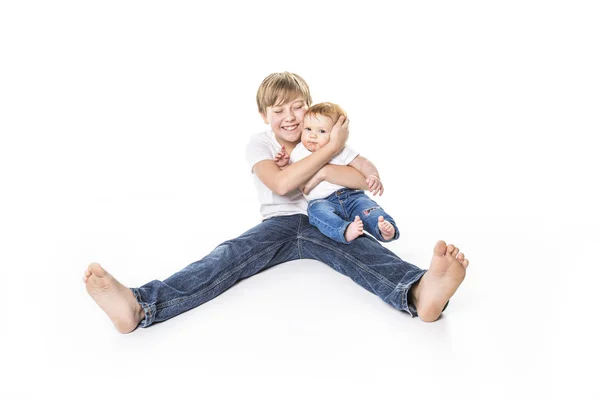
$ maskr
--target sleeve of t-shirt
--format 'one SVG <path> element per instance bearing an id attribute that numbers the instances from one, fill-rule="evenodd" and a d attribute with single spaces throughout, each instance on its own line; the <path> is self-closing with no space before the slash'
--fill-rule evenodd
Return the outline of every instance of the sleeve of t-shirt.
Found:
<path id="1" fill-rule="evenodd" d="M 359 154 L 351 148 L 349 146 L 345 146 L 330 162 L 331 164 L 340 165 L 347 165 L 351 163 Z"/>
<path id="2" fill-rule="evenodd" d="M 250 140 L 247 145 L 246 150 L 246 159 L 252 170 L 255 164 L 261 161 L 266 160 L 273 160 L 274 156 L 271 151 L 267 142 L 258 135 L 254 135 Z"/>

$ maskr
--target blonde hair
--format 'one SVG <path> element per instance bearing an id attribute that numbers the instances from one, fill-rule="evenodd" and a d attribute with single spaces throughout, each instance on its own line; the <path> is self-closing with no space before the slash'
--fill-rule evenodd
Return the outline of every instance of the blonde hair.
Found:
<path id="1" fill-rule="evenodd" d="M 304 116 L 325 116 L 331 119 L 335 125 L 339 118 L 341 116 L 347 117 L 347 113 L 338 105 L 334 103 L 328 102 L 324 102 L 313 105 L 309 108 Z"/>
<path id="2" fill-rule="evenodd" d="M 291 101 L 300 96 L 310 107 L 312 100 L 308 85 L 299 75 L 288 72 L 281 73 L 275 73 L 271 74 L 265 78 L 259 87 L 257 92 L 256 99 L 259 113 L 266 114 L 267 107 L 283 104 Z"/>

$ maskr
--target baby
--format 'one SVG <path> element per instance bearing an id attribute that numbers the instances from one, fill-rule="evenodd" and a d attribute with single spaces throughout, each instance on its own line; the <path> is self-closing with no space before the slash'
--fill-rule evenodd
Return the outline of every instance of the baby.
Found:
<path id="1" fill-rule="evenodd" d="M 388 242 L 396 239 L 400 236 L 397 227 L 394 221 L 376 202 L 371 199 L 361 190 L 348 189 L 322 180 L 305 197 L 309 201 L 308 208 L 309 222 L 316 227 L 325 235 L 338 242 L 347 244 L 363 234 L 363 229 L 382 242 Z M 301 140 L 289 156 L 289 163 L 296 162 L 306 157 L 329 142 L 331 130 L 340 116 L 346 117 L 345 111 L 336 104 L 326 102 L 314 105 L 306 112 Z M 368 160 L 346 146 L 331 160 L 330 164 L 352 166 L 364 175 L 370 191 L 375 195 L 383 193 L 383 187 L 376 167 Z M 283 168 L 288 162 L 288 157 L 283 147 L 274 159 L 278 165 Z"/>

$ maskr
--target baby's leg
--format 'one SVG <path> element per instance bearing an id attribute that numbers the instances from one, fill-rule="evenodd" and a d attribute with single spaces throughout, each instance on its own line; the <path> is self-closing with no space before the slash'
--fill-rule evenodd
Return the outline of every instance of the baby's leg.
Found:
<path id="1" fill-rule="evenodd" d="M 359 217 L 356 217 L 354 221 L 347 221 L 340 217 L 340 212 L 334 203 L 324 199 L 319 199 L 310 201 L 308 208 L 308 213 L 309 221 L 313 226 L 317 227 L 322 234 L 340 243 L 347 244 L 358 237 L 363 234 L 363 223 Z"/>
<path id="2" fill-rule="evenodd" d="M 399 235 L 399 231 L 393 218 L 388 214 L 374 201 L 365 194 L 358 192 L 350 196 L 349 201 L 347 206 L 353 215 L 359 215 L 364 222 L 364 229 L 380 241 L 387 242 L 398 239 Z"/>

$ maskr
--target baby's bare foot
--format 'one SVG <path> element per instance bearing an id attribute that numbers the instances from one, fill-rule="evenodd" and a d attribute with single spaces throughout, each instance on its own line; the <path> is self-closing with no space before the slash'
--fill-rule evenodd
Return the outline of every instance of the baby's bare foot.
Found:
<path id="1" fill-rule="evenodd" d="M 145 316 L 142 307 L 137 301 L 132 291 L 120 283 L 97 263 L 91 263 L 84 274 L 83 281 L 85 282 L 87 291 L 94 300 L 109 317 L 120 333 L 128 333 L 134 330 Z"/>
<path id="2" fill-rule="evenodd" d="M 395 235 L 395 229 L 393 225 L 389 222 L 385 221 L 383 216 L 379 216 L 378 221 L 378 226 L 381 234 L 383 238 L 387 241 L 393 239 Z"/>
<path id="3" fill-rule="evenodd" d="M 429 270 L 423 276 L 415 286 L 411 289 L 412 301 L 416 307 L 419 317 L 426 322 L 432 322 L 438 319 L 443 309 L 447 302 L 454 294 L 464 279 L 469 262 L 465 257 L 463 253 L 459 253 L 459 249 L 451 244 L 447 246 L 445 242 L 439 240 L 434 248 L 434 252 Z"/>
<path id="4" fill-rule="evenodd" d="M 363 235 L 363 230 L 364 226 L 362 221 L 359 216 L 356 216 L 354 221 L 348 225 L 348 226 L 345 232 L 345 238 L 347 242 L 351 242 L 352 241 L 361 235 Z"/>

